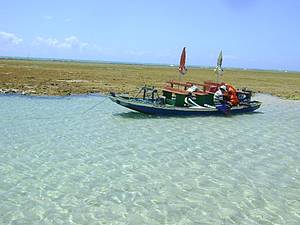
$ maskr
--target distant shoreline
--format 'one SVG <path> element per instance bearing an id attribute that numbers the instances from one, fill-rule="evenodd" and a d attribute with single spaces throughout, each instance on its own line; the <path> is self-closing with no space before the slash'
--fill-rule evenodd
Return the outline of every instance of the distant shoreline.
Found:
<path id="1" fill-rule="evenodd" d="M 90 60 L 72 59 L 54 58 L 50 58 L 20 57 L 0 56 L 0 60 L 10 60 L 31 61 L 52 62 L 73 63 L 77 63 L 98 64 L 102 64 L 123 65 L 135 65 L 140 66 L 169 67 L 173 67 L 177 68 L 178 65 L 169 63 L 171 64 L 166 63 L 162 64 L 156 63 L 130 62 L 114 61 Z M 300 71 L 295 70 L 275 69 L 268 69 L 252 68 L 230 67 L 224 67 L 224 69 L 235 70 L 259 71 L 264 71 L 269 72 L 280 73 L 284 72 L 287 73 L 300 73 Z M 186 65 L 190 68 L 203 69 L 214 69 L 214 67 L 213 66 L 193 65 Z"/>
<path id="2" fill-rule="evenodd" d="M 166 81 L 179 78 L 176 66 L 135 64 L 95 63 L 75 61 L 61 61 L 14 59 L 13 58 L 7 59 L 0 59 L 0 93 L 29 95 L 56 96 L 63 96 L 75 94 L 86 94 L 99 93 L 106 94 L 112 92 L 135 94 L 140 88 L 146 84 L 160 89 L 164 87 Z M 300 72 L 288 72 L 257 70 L 247 70 L 229 69 L 227 68 L 222 78 L 224 82 L 229 83 L 238 88 L 242 88 L 246 87 L 258 93 L 262 93 L 274 95 L 286 99 L 300 100 Z M 206 80 L 214 80 L 215 76 L 212 68 L 202 68 L 190 67 L 188 73 L 182 77 L 182 81 L 192 81 L 200 83 Z"/>

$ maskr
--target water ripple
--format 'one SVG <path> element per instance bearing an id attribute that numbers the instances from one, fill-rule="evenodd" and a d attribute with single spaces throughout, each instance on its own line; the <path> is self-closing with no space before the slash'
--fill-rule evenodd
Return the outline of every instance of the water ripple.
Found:
<path id="1" fill-rule="evenodd" d="M 2 133 L 0 137 L 0 224 L 241 224 L 300 224 L 300 157 L 299 150 L 300 140 L 299 118 L 300 101 L 288 101 L 265 95 L 256 96 L 264 103 L 258 113 L 226 117 L 217 117 L 169 118 L 150 116 L 130 111 L 100 97 L 39 98 L 1 95 L 0 99 L 3 107 L 0 108 L 0 126 Z M 101 101 L 104 101 L 92 110 L 86 111 Z"/>

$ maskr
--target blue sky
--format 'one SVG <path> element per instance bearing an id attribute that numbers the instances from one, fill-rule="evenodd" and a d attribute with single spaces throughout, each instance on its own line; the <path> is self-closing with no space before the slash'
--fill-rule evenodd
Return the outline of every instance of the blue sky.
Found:
<path id="1" fill-rule="evenodd" d="M 56 0 L 46 1 L 19 1 L 13 0 L 7 1 L 1 0 L 0 17 L 0 55 L 10 56 L 83 59 L 148 63 L 178 64 L 182 47 L 187 47 L 187 65 L 214 66 L 219 52 L 222 48 L 224 57 L 223 66 L 230 67 L 292 70 L 300 70 L 300 46 L 299 42 L 300 32 L 300 1 L 284 0 L 213 0 L 207 1 L 187 0 L 183 1 L 173 0 L 135 0 L 129 1 L 113 0 L 60 1 Z"/>

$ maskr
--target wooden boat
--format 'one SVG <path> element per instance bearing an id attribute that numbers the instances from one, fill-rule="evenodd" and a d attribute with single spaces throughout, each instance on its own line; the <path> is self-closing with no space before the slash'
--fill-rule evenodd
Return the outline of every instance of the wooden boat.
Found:
<path id="1" fill-rule="evenodd" d="M 224 113 L 220 111 L 215 108 L 207 107 L 178 107 L 174 106 L 164 105 L 157 104 L 153 102 L 142 101 L 139 99 L 132 99 L 126 98 L 119 96 L 110 96 L 111 100 L 124 107 L 140 112 L 148 114 L 163 116 L 194 116 L 217 115 L 224 115 Z M 257 101 L 253 101 L 248 105 L 244 105 L 235 107 L 230 110 L 230 114 L 237 114 L 253 112 L 260 107 L 261 103 Z"/>
<path id="2" fill-rule="evenodd" d="M 113 93 L 109 96 L 112 101 L 122 106 L 132 110 L 148 114 L 163 116 L 194 116 L 217 115 L 224 115 L 224 113 L 216 108 L 213 103 L 213 97 L 214 93 L 209 91 L 205 92 L 198 91 L 193 93 L 192 95 L 187 91 L 166 86 L 163 90 L 163 97 L 156 96 L 157 90 L 152 88 L 144 87 L 143 90 L 143 97 L 132 97 L 125 95 L 120 95 Z M 261 102 L 250 100 L 251 92 L 245 90 L 243 91 L 238 91 L 238 95 L 241 100 L 239 105 L 231 108 L 228 112 L 228 114 L 237 114 L 253 112 L 261 106 Z M 168 81 L 169 84 L 177 84 L 180 82 L 174 81 Z M 189 86 L 193 83 L 185 83 Z"/>
<path id="3" fill-rule="evenodd" d="M 138 94 L 142 94 L 142 96 L 131 97 L 127 95 L 112 93 L 110 95 L 110 99 L 114 102 L 129 109 L 148 114 L 164 116 L 192 116 L 213 115 L 236 114 L 253 112 L 261 106 L 261 102 L 251 100 L 252 92 L 248 90 L 234 90 L 234 94 L 237 99 L 238 103 L 225 110 L 220 110 L 215 107 L 213 98 L 215 93 L 222 85 L 233 87 L 223 82 L 218 82 L 220 77 L 223 73 L 223 69 L 221 68 L 222 62 L 222 52 L 220 52 L 216 69 L 215 71 L 217 75 L 217 82 L 206 81 L 202 84 L 193 82 L 183 82 L 174 80 L 168 81 L 164 88 L 162 89 L 162 93 L 160 96 L 158 90 L 153 87 L 144 86 Z M 184 48 L 181 55 L 179 70 L 180 74 L 185 74 L 187 70 L 185 66 L 185 48 Z"/>

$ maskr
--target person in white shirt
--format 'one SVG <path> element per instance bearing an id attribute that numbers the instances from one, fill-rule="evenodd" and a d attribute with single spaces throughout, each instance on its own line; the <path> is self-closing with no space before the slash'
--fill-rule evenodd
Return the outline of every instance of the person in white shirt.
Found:
<path id="1" fill-rule="evenodd" d="M 228 114 L 229 110 L 230 110 L 230 106 L 227 102 L 225 96 L 227 93 L 227 89 L 225 85 L 223 85 L 219 87 L 218 91 L 215 92 L 214 97 L 214 103 L 216 108 L 226 114 Z"/>

